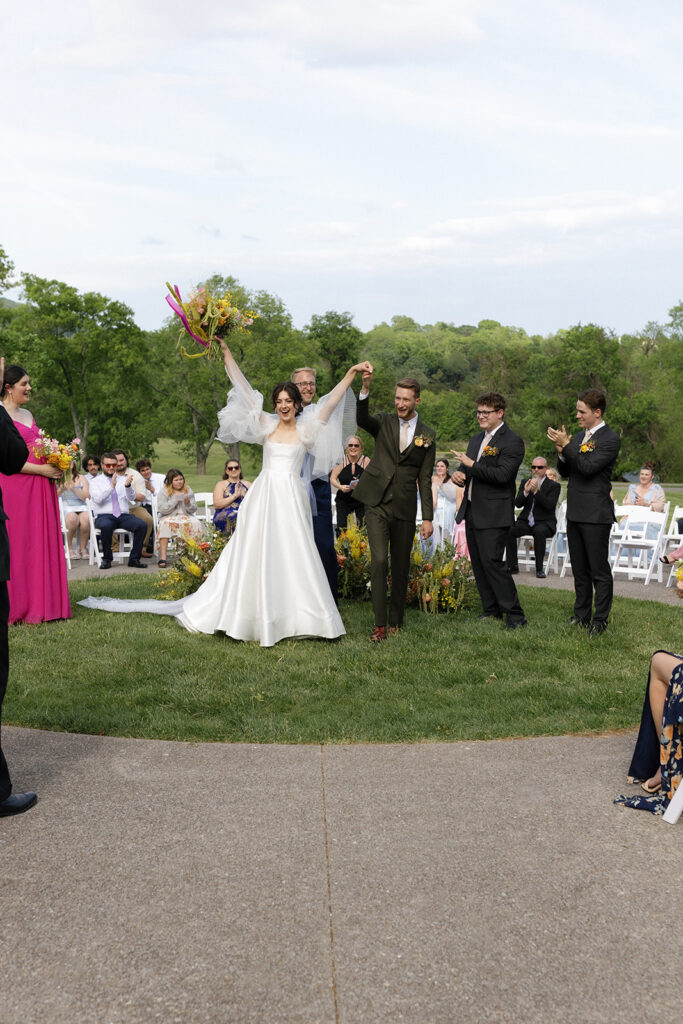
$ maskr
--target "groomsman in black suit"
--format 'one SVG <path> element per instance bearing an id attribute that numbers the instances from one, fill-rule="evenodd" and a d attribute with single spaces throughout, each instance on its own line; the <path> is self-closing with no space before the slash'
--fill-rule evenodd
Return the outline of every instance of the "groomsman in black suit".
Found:
<path id="1" fill-rule="evenodd" d="M 506 551 L 507 564 L 511 573 L 518 574 L 517 537 L 528 535 L 533 536 L 537 578 L 546 578 L 544 563 L 546 539 L 554 535 L 557 528 L 555 510 L 561 491 L 560 484 L 547 478 L 547 461 L 539 455 L 532 460 L 532 476 L 522 480 L 514 503 L 521 511 L 510 531 Z"/>
<path id="2" fill-rule="evenodd" d="M 2 504 L 2 496 L 0 492 L 0 720 L 3 701 L 7 685 L 9 668 L 8 631 L 9 603 L 7 582 L 9 578 L 10 560 L 9 542 L 5 523 L 6 517 Z M 0 472 L 9 475 L 18 473 L 28 459 L 29 452 L 13 421 L 4 408 L 0 405 Z M 37 796 L 34 792 L 13 793 L 8 767 L 0 744 L 0 817 L 15 815 L 27 810 L 37 802 Z M 0 383 L 3 379 L 4 371 L 4 360 L 0 359 Z"/>
<path id="3" fill-rule="evenodd" d="M 575 589 L 574 613 L 570 620 L 570 624 L 588 627 L 591 638 L 606 631 L 613 597 L 613 580 L 609 559 L 609 541 L 612 524 L 615 520 L 613 500 L 610 496 L 612 475 L 621 444 L 619 437 L 603 421 L 607 398 L 599 389 L 589 389 L 579 394 L 576 406 L 576 416 L 580 429 L 572 439 L 563 425 L 561 429 L 548 428 L 548 436 L 558 450 L 558 468 L 561 475 L 568 478 L 567 507 L 567 536 Z"/>
<path id="4" fill-rule="evenodd" d="M 456 519 L 457 523 L 465 519 L 467 542 L 473 571 L 483 606 L 482 618 L 506 618 L 507 628 L 513 629 L 526 626 L 527 622 L 520 604 L 514 581 L 504 559 L 507 538 L 514 521 L 513 505 L 517 472 L 524 456 L 524 442 L 504 423 L 505 398 L 497 393 L 486 393 L 477 399 L 477 417 L 482 430 L 471 438 L 466 452 L 452 452 L 461 464 L 452 478 L 455 484 L 466 488 Z"/>

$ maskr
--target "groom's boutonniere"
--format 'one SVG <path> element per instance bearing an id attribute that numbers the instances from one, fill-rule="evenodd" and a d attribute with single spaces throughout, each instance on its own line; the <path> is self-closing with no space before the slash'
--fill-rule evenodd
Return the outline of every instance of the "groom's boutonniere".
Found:
<path id="1" fill-rule="evenodd" d="M 489 457 L 497 455 L 499 451 L 497 447 L 486 445 L 483 450 L 482 457 Z"/>
<path id="2" fill-rule="evenodd" d="M 594 451 L 595 447 L 592 438 L 580 445 L 580 452 L 585 454 Z"/>
<path id="3" fill-rule="evenodd" d="M 428 447 L 431 445 L 433 438 L 427 435 L 419 435 L 414 438 L 414 444 L 418 447 Z"/>

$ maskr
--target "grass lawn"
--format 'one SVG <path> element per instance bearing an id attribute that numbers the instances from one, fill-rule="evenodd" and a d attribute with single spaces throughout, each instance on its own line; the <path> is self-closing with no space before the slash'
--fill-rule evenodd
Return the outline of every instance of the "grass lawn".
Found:
<path id="1" fill-rule="evenodd" d="M 595 732 L 636 727 L 640 716 L 649 657 L 657 647 L 680 650 L 680 609 L 646 600 L 615 599 L 609 632 L 590 642 L 585 631 L 567 626 L 573 593 L 520 586 L 520 596 L 531 625 L 510 634 L 496 620 L 478 621 L 476 611 L 456 617 L 434 617 L 409 609 L 404 633 L 376 647 L 368 641 L 372 618 L 370 603 L 342 602 L 341 612 L 349 635 L 336 642 L 311 640 L 285 641 L 269 649 L 221 638 L 186 633 L 172 618 L 104 613 L 80 608 L 75 602 L 91 593 L 125 597 L 152 596 L 151 580 L 132 574 L 112 579 L 72 583 L 73 620 L 10 628 L 11 672 L 4 717 L 7 724 L 84 733 L 187 740 L 272 743 L 383 742 L 495 738 Z"/>

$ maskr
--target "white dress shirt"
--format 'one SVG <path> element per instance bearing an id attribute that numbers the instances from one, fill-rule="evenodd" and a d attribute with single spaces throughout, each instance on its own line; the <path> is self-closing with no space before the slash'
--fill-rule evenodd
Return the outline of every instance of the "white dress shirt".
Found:
<path id="1" fill-rule="evenodd" d="M 105 474 L 101 474 L 90 483 L 90 495 L 95 516 L 105 514 L 114 515 L 112 504 L 112 479 Z M 125 488 L 124 481 L 125 477 L 121 477 L 116 474 L 116 491 L 119 503 L 121 514 L 127 514 L 131 505 L 135 500 L 135 488 L 133 484 Z"/>

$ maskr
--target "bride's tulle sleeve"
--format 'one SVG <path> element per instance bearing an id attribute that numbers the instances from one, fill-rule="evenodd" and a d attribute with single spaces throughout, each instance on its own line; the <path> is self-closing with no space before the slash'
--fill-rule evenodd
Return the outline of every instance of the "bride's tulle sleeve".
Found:
<path id="1" fill-rule="evenodd" d="M 324 396 L 317 403 L 307 406 L 297 421 L 297 433 L 312 457 L 311 478 L 328 476 L 334 466 L 343 460 L 344 437 L 355 430 L 355 397 L 350 387 L 343 398 L 331 411 L 327 408 L 329 396 Z"/>
<path id="2" fill-rule="evenodd" d="M 263 395 L 251 387 L 233 359 L 230 358 L 227 372 L 233 386 L 228 394 L 226 406 L 218 412 L 219 428 L 217 436 L 220 441 L 227 444 L 241 442 L 262 444 L 277 425 L 278 419 L 277 414 L 270 414 L 263 411 Z"/>

